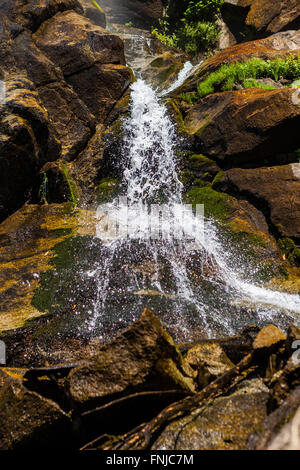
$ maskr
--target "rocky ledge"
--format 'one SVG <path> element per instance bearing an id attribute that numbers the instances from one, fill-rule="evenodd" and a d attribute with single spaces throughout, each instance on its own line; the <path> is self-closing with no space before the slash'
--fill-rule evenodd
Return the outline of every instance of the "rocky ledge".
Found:
<path id="1" fill-rule="evenodd" d="M 300 338 L 300 330 L 291 325 L 286 335 L 272 324 L 260 329 L 252 325 L 233 337 L 201 341 L 195 344 L 176 345 L 154 314 L 146 309 L 136 322 L 106 345 L 99 347 L 92 357 L 81 362 L 33 369 L 0 368 L 0 448 L 31 450 L 38 448 L 125 450 L 134 449 L 202 450 L 223 449 L 287 449 L 300 448 L 300 434 L 298 429 L 300 404 L 300 362 L 297 348 Z"/>

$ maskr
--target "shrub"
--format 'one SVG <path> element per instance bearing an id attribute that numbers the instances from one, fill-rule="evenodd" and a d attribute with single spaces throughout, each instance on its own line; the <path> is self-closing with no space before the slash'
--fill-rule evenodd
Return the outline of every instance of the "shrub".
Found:
<path id="1" fill-rule="evenodd" d="M 187 24 L 191 24 L 196 23 L 200 20 L 200 21 L 204 21 L 215 22 L 220 12 L 220 9 L 224 2 L 224 0 L 201 0 L 199 1 L 190 1 L 184 15 L 183 21 Z"/>
<path id="2" fill-rule="evenodd" d="M 216 23 L 217 18 L 224 0 L 202 0 L 200 1 L 192 1 L 188 2 L 181 19 L 172 29 L 172 35 L 170 32 L 171 27 L 169 19 L 168 8 L 166 10 L 164 18 L 159 21 L 160 29 L 152 28 L 152 34 L 164 44 L 170 46 L 179 48 L 194 56 L 197 52 L 209 50 L 215 43 L 219 35 L 219 29 Z"/>
<path id="3" fill-rule="evenodd" d="M 194 55 L 200 51 L 205 51 L 211 48 L 216 41 L 219 36 L 219 30 L 217 26 L 213 23 L 209 22 L 199 22 L 192 25 L 185 23 L 183 27 L 178 31 L 178 46 L 189 54 Z"/>

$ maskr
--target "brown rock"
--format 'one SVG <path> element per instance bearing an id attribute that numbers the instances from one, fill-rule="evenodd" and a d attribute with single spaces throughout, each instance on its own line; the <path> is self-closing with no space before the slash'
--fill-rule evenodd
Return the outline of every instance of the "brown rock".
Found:
<path id="1" fill-rule="evenodd" d="M 290 445 L 291 443 L 290 426 L 296 413 L 299 408 L 300 402 L 300 386 L 290 393 L 287 399 L 274 411 L 267 416 L 262 423 L 261 428 L 256 432 L 250 435 L 248 440 L 247 447 L 248 450 L 260 450 L 269 448 L 269 446 L 276 447 L 282 447 L 283 445 Z M 287 423 L 287 426 L 283 426 Z"/>
<path id="2" fill-rule="evenodd" d="M 235 36 L 240 40 L 244 37 L 239 33 L 243 32 L 246 34 L 258 37 L 264 36 L 285 30 L 298 29 L 300 24 L 300 17 L 299 4 L 297 0 L 278 0 L 276 3 L 271 0 L 225 0 L 223 11 L 223 17 Z"/>
<path id="3" fill-rule="evenodd" d="M 57 15 L 46 22 L 42 26 L 33 36 L 36 45 L 57 65 L 61 68 L 65 77 L 81 71 L 94 65 L 96 62 L 100 64 L 125 64 L 123 43 L 119 38 L 100 27 L 95 25 L 85 18 L 73 11 L 68 11 Z"/>
<path id="4" fill-rule="evenodd" d="M 0 127 L 1 131 L 0 146 L 0 220 L 4 219 L 11 211 L 17 209 L 28 195 L 29 190 L 32 185 L 40 167 L 48 160 L 53 160 L 59 157 L 60 147 L 55 137 L 52 126 L 48 121 L 48 116 L 40 101 L 32 83 L 23 77 L 19 77 L 6 81 L 6 105 L 0 105 Z"/>
<path id="5" fill-rule="evenodd" d="M 234 168 L 226 172 L 227 182 L 222 188 L 256 201 L 268 215 L 272 224 L 282 236 L 300 238 L 300 163 L 267 168 L 247 169 L 242 169 Z"/>
<path id="6" fill-rule="evenodd" d="M 57 13 L 69 10 L 75 10 L 80 13 L 82 12 L 82 8 L 77 0 L 36 0 L 38 1 L 30 0 L 24 2 L 24 0 L 16 0 L 13 2 L 10 0 L 3 0 L 1 3 L 1 11 L 11 22 L 15 23 L 34 31 L 44 22 L 48 19 L 56 15 Z"/>
<path id="7" fill-rule="evenodd" d="M 255 339 L 253 343 L 253 349 L 258 351 L 259 350 L 263 350 L 267 348 L 271 348 L 275 346 L 278 346 L 286 340 L 286 336 L 280 329 L 275 326 L 270 324 L 264 327 L 258 334 Z"/>
<path id="8" fill-rule="evenodd" d="M 262 421 L 266 417 L 267 411 L 268 389 L 260 379 L 253 379 L 242 382 L 236 390 L 228 396 L 217 398 L 213 400 L 197 409 L 188 416 L 173 422 L 167 426 L 154 444 L 151 450 L 236 450 L 245 448 L 249 434 L 259 429 Z"/>
<path id="9" fill-rule="evenodd" d="M 125 67 L 124 48 L 121 39 L 88 21 L 83 17 L 74 12 L 67 12 L 57 15 L 42 26 L 34 36 L 37 46 L 56 64 L 61 68 L 66 79 L 96 117 L 104 119 L 130 83 L 131 77 L 129 70 Z"/>
<path id="10" fill-rule="evenodd" d="M 191 367 L 197 371 L 197 376 L 199 387 L 205 387 L 213 380 L 215 380 L 218 376 L 222 375 L 227 371 L 234 367 L 233 363 L 228 358 L 219 344 L 215 343 L 203 343 L 195 346 L 188 351 L 186 356 L 186 360 Z"/>
<path id="11" fill-rule="evenodd" d="M 276 154 L 289 152 L 294 150 L 298 137 L 298 130 L 300 122 L 300 106 L 292 99 L 296 90 L 286 88 L 275 90 L 246 89 L 241 91 L 218 93 L 205 97 L 188 112 L 184 121 L 186 131 L 190 134 L 196 135 L 204 154 L 218 159 L 226 164 L 239 163 L 261 160 Z"/>
<path id="12" fill-rule="evenodd" d="M 0 154 L 1 183 L 0 194 L 0 221 L 23 204 L 29 196 L 32 187 L 38 184 L 39 170 L 46 162 L 60 159 L 73 160 L 87 145 L 95 130 L 95 114 L 98 121 L 105 119 L 130 82 L 131 74 L 125 66 L 123 43 L 118 37 L 111 34 L 82 15 L 84 11 L 77 0 L 15 0 L 3 0 L 0 5 L 0 79 L 6 82 L 6 105 L 0 105 L 0 127 L 1 131 Z"/>
<path id="13" fill-rule="evenodd" d="M 186 375 L 191 372 L 188 366 L 185 366 L 180 353 L 170 336 L 164 331 L 159 321 L 152 312 L 146 309 L 139 320 L 108 344 L 101 347 L 97 356 L 87 363 L 71 371 L 68 378 L 68 391 L 71 398 L 74 403 L 85 407 L 97 399 L 107 400 L 109 396 L 141 390 L 182 389 L 190 392 L 194 391 L 193 380 Z"/>

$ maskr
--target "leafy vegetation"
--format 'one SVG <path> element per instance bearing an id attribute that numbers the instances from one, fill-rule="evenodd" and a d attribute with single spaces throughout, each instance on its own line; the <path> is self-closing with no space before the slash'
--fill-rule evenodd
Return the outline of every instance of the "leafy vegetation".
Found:
<path id="1" fill-rule="evenodd" d="M 168 46 L 177 47 L 192 55 L 194 55 L 201 51 L 207 51 L 214 45 L 219 35 L 219 29 L 217 25 L 217 19 L 224 0 L 205 0 L 197 1 L 193 0 L 187 4 L 179 23 L 175 25 L 175 29 L 172 31 L 171 24 L 167 8 L 164 18 L 160 20 L 160 28 L 152 28 L 152 34 L 163 43 Z"/>
<path id="2" fill-rule="evenodd" d="M 270 78 L 277 82 L 281 78 L 289 80 L 293 80 L 300 77 L 300 57 L 290 57 L 286 59 L 265 60 L 257 58 L 253 58 L 245 62 L 239 62 L 221 66 L 219 69 L 212 73 L 205 79 L 199 82 L 197 86 L 198 97 L 202 98 L 210 94 L 220 91 L 227 91 L 232 90 L 234 84 L 241 84 L 246 88 L 255 86 L 256 87 L 271 88 L 271 85 L 262 84 L 257 82 L 258 79 L 266 78 Z"/>
<path id="3" fill-rule="evenodd" d="M 42 180 L 40 186 L 38 196 L 39 194 L 39 199 L 42 204 L 47 204 L 48 196 L 48 178 L 46 172 L 43 172 L 42 175 Z"/>

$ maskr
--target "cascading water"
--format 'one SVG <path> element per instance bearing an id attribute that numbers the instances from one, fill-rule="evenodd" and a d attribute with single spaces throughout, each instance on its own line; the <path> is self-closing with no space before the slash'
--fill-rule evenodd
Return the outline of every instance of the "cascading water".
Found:
<path id="1" fill-rule="evenodd" d="M 132 85 L 131 102 L 131 115 L 124 124 L 126 138 L 123 151 L 123 195 L 112 202 L 100 206 L 98 212 L 98 237 L 102 239 L 103 245 L 99 267 L 88 275 L 97 277 L 97 296 L 92 317 L 89 321 L 89 329 L 101 331 L 104 335 L 113 331 L 119 326 L 123 328 L 136 319 L 145 307 L 152 308 L 179 339 L 189 339 L 192 332 L 203 332 L 207 335 L 231 334 L 241 327 L 254 322 L 261 324 L 272 321 L 283 325 L 291 316 L 297 324 L 300 312 L 300 296 L 271 291 L 243 279 L 244 266 L 232 268 L 229 260 L 232 255 L 230 248 L 222 244 L 213 221 L 197 217 L 184 206 L 182 196 L 183 187 L 179 180 L 176 167 L 176 132 L 165 107 L 154 90 L 142 80 L 138 80 Z M 183 72 L 181 79 L 186 78 Z"/>

